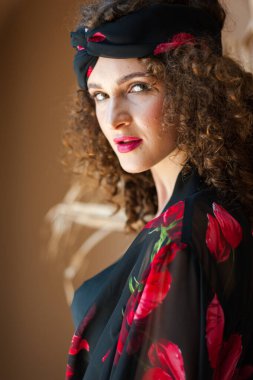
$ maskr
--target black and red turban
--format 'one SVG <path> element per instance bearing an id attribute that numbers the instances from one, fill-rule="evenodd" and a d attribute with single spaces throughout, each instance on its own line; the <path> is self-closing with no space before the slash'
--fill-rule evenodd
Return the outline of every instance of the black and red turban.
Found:
<path id="1" fill-rule="evenodd" d="M 71 39 L 72 45 L 77 51 L 74 60 L 74 69 L 77 75 L 79 86 L 84 89 L 87 89 L 87 80 L 99 57 L 116 58 L 139 58 L 155 56 L 181 44 L 192 43 L 196 37 L 200 37 L 206 35 L 210 36 L 215 40 L 216 53 L 222 55 L 221 26 L 206 10 L 189 6 L 173 4 L 159 4 L 149 6 L 128 14 L 110 22 L 104 23 L 93 29 L 82 28 L 78 28 L 75 32 L 71 32 Z"/>

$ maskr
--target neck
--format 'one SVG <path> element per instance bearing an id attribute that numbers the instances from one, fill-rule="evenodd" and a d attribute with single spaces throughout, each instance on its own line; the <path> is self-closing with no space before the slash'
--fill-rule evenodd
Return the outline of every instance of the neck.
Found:
<path id="1" fill-rule="evenodd" d="M 158 203 L 158 210 L 156 216 L 160 214 L 170 199 L 174 189 L 176 180 L 186 161 L 187 157 L 184 152 L 180 151 L 176 148 L 171 154 L 150 169 L 153 177 L 157 193 Z"/>

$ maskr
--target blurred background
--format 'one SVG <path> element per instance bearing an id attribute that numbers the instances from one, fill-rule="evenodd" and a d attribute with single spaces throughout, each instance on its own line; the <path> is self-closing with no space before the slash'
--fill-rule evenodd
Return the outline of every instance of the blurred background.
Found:
<path id="1" fill-rule="evenodd" d="M 0 63 L 1 171 L 1 264 L 0 268 L 1 294 L 1 379 L 6 380 L 59 380 L 64 378 L 67 353 L 74 329 L 70 309 L 71 298 L 74 290 L 86 279 L 116 260 L 134 237 L 122 234 L 123 215 L 117 216 L 106 229 L 100 228 L 109 211 L 106 207 L 97 212 L 96 203 L 90 207 L 78 200 L 78 189 L 74 187 L 60 163 L 62 154 L 61 139 L 62 130 L 68 121 L 72 96 L 77 88 L 72 68 L 73 50 L 70 45 L 69 33 L 75 26 L 80 4 L 85 2 L 74 0 L 0 0 L 0 35 L 1 57 Z M 223 2 L 227 6 L 228 18 L 223 35 L 224 51 L 242 62 L 247 70 L 253 70 L 253 0 L 228 0 Z M 57 232 L 65 234 L 58 247 L 57 255 L 53 254 L 55 240 L 49 240 Z M 91 200 L 91 194 L 87 188 L 86 198 Z M 51 222 L 53 229 L 48 229 Z"/>

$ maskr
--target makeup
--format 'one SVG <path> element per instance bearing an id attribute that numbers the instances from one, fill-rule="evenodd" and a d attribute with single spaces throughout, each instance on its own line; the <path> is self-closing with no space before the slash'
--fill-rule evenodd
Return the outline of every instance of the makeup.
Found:
<path id="1" fill-rule="evenodd" d="M 127 136 L 122 136 L 124 137 L 115 138 L 113 141 L 117 144 L 117 148 L 120 153 L 127 153 L 135 149 L 141 144 L 143 140 L 138 138 L 139 137 Z"/>

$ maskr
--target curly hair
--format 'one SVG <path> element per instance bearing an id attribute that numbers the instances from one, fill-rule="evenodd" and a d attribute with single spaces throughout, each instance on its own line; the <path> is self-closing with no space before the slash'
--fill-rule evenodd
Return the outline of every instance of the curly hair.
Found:
<path id="1" fill-rule="evenodd" d="M 195 167 L 206 183 L 215 187 L 218 193 L 226 199 L 240 201 L 253 225 L 253 75 L 245 71 L 241 64 L 228 56 L 220 56 L 215 53 L 214 42 L 211 37 L 201 37 L 193 44 L 182 45 L 154 58 L 140 58 L 147 65 L 147 71 L 158 78 L 165 78 L 166 94 L 164 102 L 163 128 L 175 127 L 178 135 L 177 144 L 179 149 L 186 152 L 188 159 L 181 171 L 184 176 L 191 168 Z M 118 209 L 122 206 L 114 200 L 121 193 L 127 218 L 126 231 L 138 231 L 146 221 L 147 215 L 154 215 L 157 210 L 157 195 L 154 182 L 150 170 L 136 174 L 128 174 L 121 168 L 117 157 L 100 129 L 96 116 L 94 104 L 85 90 L 78 89 L 75 98 L 75 107 L 72 113 L 72 121 L 63 134 L 64 145 L 67 149 L 67 163 L 73 169 L 97 179 L 97 186 L 106 189 L 106 199 L 117 205 Z M 79 26 L 95 27 L 101 23 L 115 19 L 149 4 L 158 3 L 173 3 L 189 5 L 206 9 L 223 28 L 226 14 L 224 9 L 217 0 L 169 0 L 165 1 L 139 0 L 98 0 L 82 8 L 82 15 Z"/>

